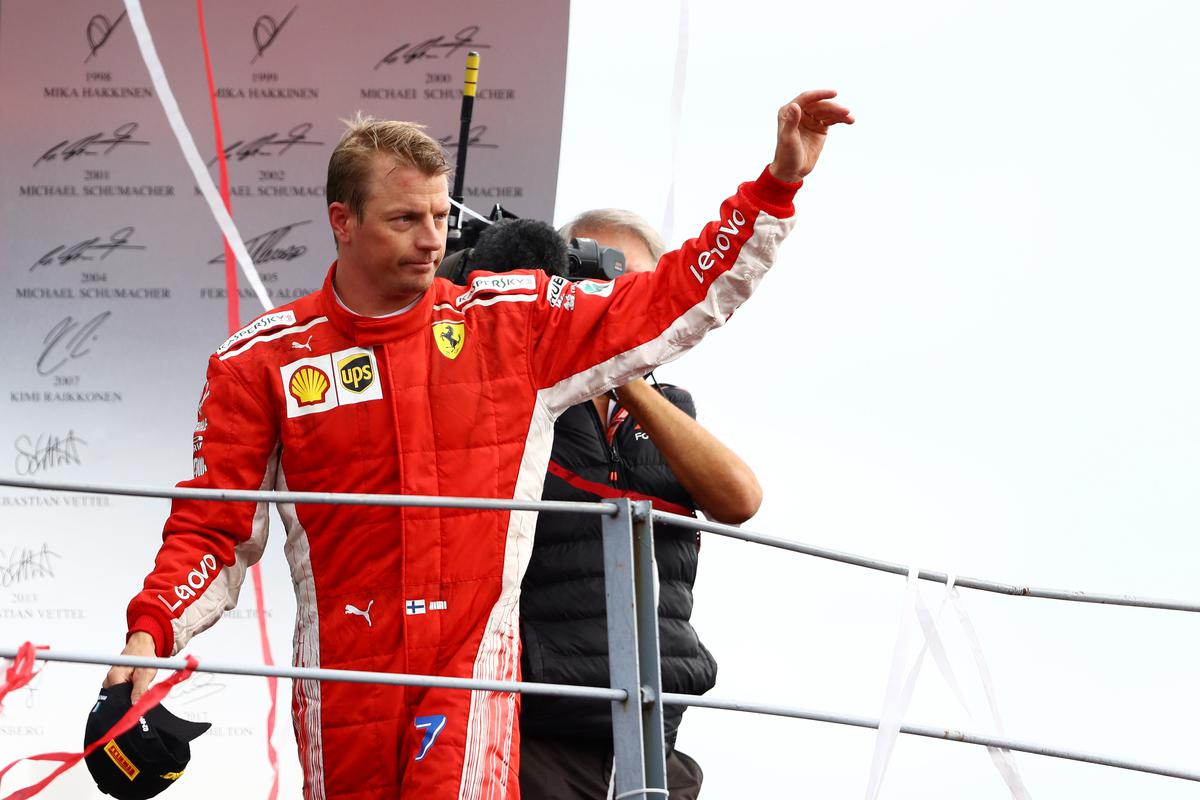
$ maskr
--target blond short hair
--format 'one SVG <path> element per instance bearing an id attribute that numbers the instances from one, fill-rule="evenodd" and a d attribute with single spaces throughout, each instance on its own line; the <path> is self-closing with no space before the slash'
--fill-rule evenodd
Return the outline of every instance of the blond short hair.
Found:
<path id="1" fill-rule="evenodd" d="M 328 167 L 326 197 L 328 203 L 343 202 L 355 215 L 360 223 L 363 219 L 368 192 L 367 181 L 375 155 L 380 154 L 393 159 L 399 164 L 414 167 L 428 176 L 449 175 L 451 168 L 441 145 L 424 131 L 424 126 L 410 122 L 377 119 L 359 112 L 352 120 L 342 120 L 348 128 L 331 155 Z"/>

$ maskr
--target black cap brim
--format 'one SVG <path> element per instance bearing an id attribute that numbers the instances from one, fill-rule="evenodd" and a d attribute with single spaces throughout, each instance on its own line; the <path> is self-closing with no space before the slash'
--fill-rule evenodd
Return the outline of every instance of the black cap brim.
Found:
<path id="1" fill-rule="evenodd" d="M 146 715 L 147 721 L 161 733 L 184 743 L 192 741 L 210 729 L 212 723 L 192 721 L 177 716 L 160 704 L 151 709 Z"/>

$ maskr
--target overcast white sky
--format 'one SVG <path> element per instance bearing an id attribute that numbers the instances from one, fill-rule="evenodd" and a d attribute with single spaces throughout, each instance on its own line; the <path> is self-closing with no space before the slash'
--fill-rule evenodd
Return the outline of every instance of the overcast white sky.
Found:
<path id="1" fill-rule="evenodd" d="M 738 3 L 691 2 L 684 113 L 678 145 L 676 244 L 715 213 L 717 202 L 771 159 L 776 108 L 805 88 L 835 87 L 860 121 L 835 133 L 798 203 L 800 220 L 777 268 L 732 322 L 659 376 L 693 390 L 702 420 L 755 467 L 767 495 L 752 529 L 939 570 L 1039 586 L 1195 599 L 1200 455 L 1196 245 L 1198 16 L 1194 5 L 1164 2 L 854 2 L 805 4 L 744 0 Z M 1007 730 L 1012 737 L 1180 765 L 1195 764 L 1197 620 L 1184 614 L 964 593 L 996 681 Z M 705 536 L 695 623 L 722 666 L 715 694 L 878 716 L 903 597 L 903 579 Z M 661 221 L 671 169 L 670 101 L 679 21 L 676 3 L 574 3 L 557 222 L 592 205 L 625 205 Z M 695 709 L 686 716 L 679 745 L 704 765 L 707 797 L 862 797 L 872 753 L 872 731 Z M 983 750 L 963 745 L 901 737 L 882 797 L 1008 797 Z M 1195 784 L 1082 764 L 1017 756 L 1033 797 L 1195 797 Z M 907 718 L 915 722 L 975 729 L 928 666 Z M 925 595 L 936 611 L 942 593 L 930 584 Z M 969 662 L 950 644 L 964 676 Z"/>

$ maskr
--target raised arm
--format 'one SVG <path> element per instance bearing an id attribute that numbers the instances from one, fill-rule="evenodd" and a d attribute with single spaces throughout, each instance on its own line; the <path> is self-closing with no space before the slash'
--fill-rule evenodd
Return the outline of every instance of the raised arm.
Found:
<path id="1" fill-rule="evenodd" d="M 539 274 L 536 298 L 531 303 L 530 351 L 532 380 L 542 394 L 543 404 L 554 415 L 574 404 L 622 384 L 684 354 L 711 329 L 723 325 L 736 308 L 749 297 L 777 257 L 779 247 L 795 224 L 793 198 L 802 178 L 814 168 L 830 126 L 854 121 L 847 110 L 831 101 L 834 91 L 818 90 L 799 95 L 777 113 L 777 141 L 774 159 L 755 181 L 746 182 L 723 203 L 715 219 L 675 251 L 664 254 L 654 272 L 626 275 L 613 282 L 587 281 L 571 284 Z"/>

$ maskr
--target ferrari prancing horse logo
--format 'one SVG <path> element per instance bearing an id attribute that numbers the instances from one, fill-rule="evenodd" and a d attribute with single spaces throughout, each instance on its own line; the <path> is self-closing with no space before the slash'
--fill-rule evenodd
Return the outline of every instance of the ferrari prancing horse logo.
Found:
<path id="1" fill-rule="evenodd" d="M 455 359 L 462 350 L 465 338 L 465 326 L 463 322 L 449 322 L 443 321 L 434 323 L 433 330 L 435 342 L 442 355 L 451 360 Z"/>

